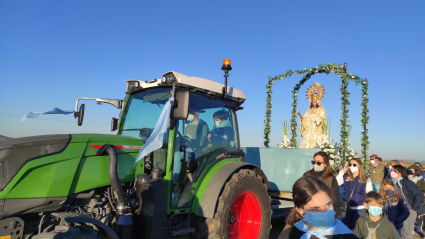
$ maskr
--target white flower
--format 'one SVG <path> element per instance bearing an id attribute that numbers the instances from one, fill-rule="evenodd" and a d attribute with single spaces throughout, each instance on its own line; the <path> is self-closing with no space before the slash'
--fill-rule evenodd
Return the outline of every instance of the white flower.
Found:
<path id="1" fill-rule="evenodd" d="M 330 160 L 330 165 L 333 166 L 334 164 L 334 160 Z"/>

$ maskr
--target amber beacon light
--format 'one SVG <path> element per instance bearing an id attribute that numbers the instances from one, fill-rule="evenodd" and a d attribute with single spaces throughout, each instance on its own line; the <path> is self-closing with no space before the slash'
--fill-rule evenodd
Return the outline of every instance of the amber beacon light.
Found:
<path id="1" fill-rule="evenodd" d="M 223 65 L 221 69 L 225 72 L 225 76 L 224 74 L 225 80 L 225 85 L 222 90 L 222 97 L 224 98 L 227 91 L 227 77 L 229 76 L 228 72 L 231 70 L 232 70 L 231 64 L 231 60 L 229 59 L 224 59 L 223 61 Z"/>

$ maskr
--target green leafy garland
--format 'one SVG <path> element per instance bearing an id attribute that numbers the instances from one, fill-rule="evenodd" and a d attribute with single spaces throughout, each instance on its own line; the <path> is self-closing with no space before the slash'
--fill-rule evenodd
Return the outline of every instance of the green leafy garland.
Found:
<path id="1" fill-rule="evenodd" d="M 348 113 L 349 111 L 347 107 L 350 103 L 349 98 L 350 94 L 347 90 L 349 80 L 356 82 L 356 84 L 362 83 L 362 120 L 361 120 L 363 128 L 361 141 L 363 158 L 367 158 L 367 152 L 369 144 L 367 130 L 367 125 L 369 121 L 368 108 L 367 109 L 368 100 L 367 96 L 368 84 L 367 79 L 362 79 L 357 76 L 347 72 L 346 64 L 343 66 L 339 64 L 327 63 L 327 64 L 318 66 L 312 69 L 306 68 L 302 70 L 293 71 L 289 70 L 282 75 L 278 75 L 274 77 L 268 77 L 268 82 L 266 86 L 267 91 L 266 106 L 266 118 L 264 121 L 265 125 L 264 132 L 264 145 L 269 148 L 271 127 L 270 124 L 271 120 L 272 98 L 272 86 L 275 81 L 281 80 L 293 75 L 304 74 L 301 80 L 295 86 L 293 92 L 292 90 L 293 104 L 292 115 L 290 127 L 292 136 L 291 139 L 291 146 L 296 148 L 297 142 L 296 143 L 297 135 L 297 122 L 296 118 L 297 112 L 297 95 L 302 85 L 310 79 L 312 75 L 319 73 L 336 74 L 342 78 L 342 84 L 340 89 L 341 95 L 342 114 L 340 122 L 341 128 L 341 150 L 343 157 L 343 161 L 346 161 L 345 156 L 349 154 L 349 134 L 348 130 L 349 124 Z"/>

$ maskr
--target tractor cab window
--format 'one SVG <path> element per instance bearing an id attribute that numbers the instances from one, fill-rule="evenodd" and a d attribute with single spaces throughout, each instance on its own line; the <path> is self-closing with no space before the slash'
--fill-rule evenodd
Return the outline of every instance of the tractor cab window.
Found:
<path id="1" fill-rule="evenodd" d="M 179 207 L 190 206 L 193 193 L 191 188 L 205 168 L 223 155 L 227 151 L 239 150 L 238 133 L 236 119 L 234 110 L 224 106 L 232 103 L 219 99 L 215 99 L 194 93 L 190 93 L 189 113 L 187 119 L 176 122 L 176 133 L 173 166 L 173 190 L 172 207 Z"/>
<path id="2" fill-rule="evenodd" d="M 165 104 L 171 98 L 171 88 L 152 88 L 131 94 L 128 99 L 123 112 L 121 120 L 118 134 L 131 137 L 138 138 L 146 142 L 153 130 L 163 109 Z M 163 147 L 157 150 L 153 154 L 153 167 L 159 167 L 164 173 L 166 168 L 166 153 L 168 142 L 168 131 L 164 136 L 163 143 L 164 141 Z"/>

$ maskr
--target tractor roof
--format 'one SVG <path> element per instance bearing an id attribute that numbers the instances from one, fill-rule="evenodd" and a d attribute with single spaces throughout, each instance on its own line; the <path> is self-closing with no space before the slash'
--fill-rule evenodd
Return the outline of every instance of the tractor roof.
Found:
<path id="1" fill-rule="evenodd" d="M 187 76 L 177 72 L 170 71 L 166 73 L 159 79 L 149 81 L 131 80 L 126 80 L 127 86 L 127 92 L 131 92 L 135 90 L 164 86 L 170 86 L 173 84 L 167 79 L 171 79 L 176 81 L 178 86 L 189 87 L 193 87 L 199 92 L 203 92 L 211 95 L 218 96 L 222 94 L 223 84 L 210 80 L 202 78 L 197 77 Z M 246 99 L 244 92 L 235 88 L 228 86 L 225 98 L 230 99 L 242 104 Z M 139 82 L 137 89 L 131 89 L 130 85 L 135 82 Z M 161 81 L 161 79 L 166 79 L 164 80 Z"/>

